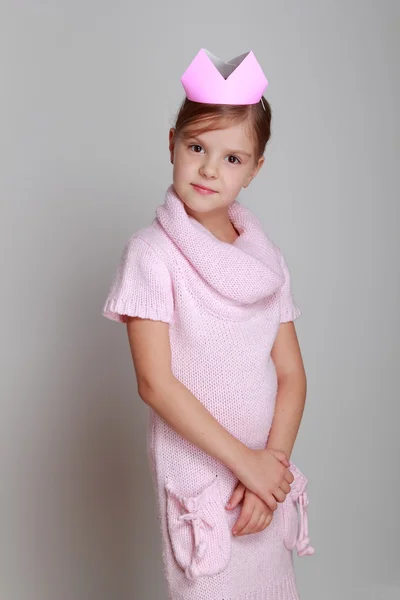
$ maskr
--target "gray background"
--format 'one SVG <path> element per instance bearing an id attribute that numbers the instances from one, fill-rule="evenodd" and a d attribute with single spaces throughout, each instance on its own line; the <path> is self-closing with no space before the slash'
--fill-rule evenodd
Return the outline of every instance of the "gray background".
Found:
<path id="1" fill-rule="evenodd" d="M 398 505 L 400 500 L 398 467 L 399 253 L 398 169 L 399 165 L 399 3 L 395 1 L 295 1 L 168 2 L 2 1 L 0 10 L 1 122 L 2 365 L 1 386 L 0 596 L 9 600 L 165 600 L 154 500 L 145 455 L 146 408 L 138 397 L 125 328 L 101 317 L 100 312 L 125 242 L 134 230 L 149 224 L 171 178 L 167 144 L 168 130 L 183 94 L 179 76 L 202 46 L 226 60 L 252 48 L 270 81 L 266 94 L 273 108 L 273 134 L 264 168 L 240 199 L 261 217 L 268 233 L 283 249 L 291 269 L 294 295 L 303 312 L 297 327 L 308 376 L 308 400 L 293 458 L 309 478 L 310 535 L 317 554 L 295 561 L 302 600 L 391 600 L 400 598 Z"/>

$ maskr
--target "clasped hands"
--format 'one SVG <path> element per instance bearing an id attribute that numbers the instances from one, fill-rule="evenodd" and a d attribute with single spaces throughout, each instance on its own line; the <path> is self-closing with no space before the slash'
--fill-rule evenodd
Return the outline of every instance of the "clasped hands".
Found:
<path id="1" fill-rule="evenodd" d="M 259 532 L 268 527 L 272 520 L 274 511 L 278 508 L 278 502 L 283 502 L 290 491 L 290 485 L 294 479 L 293 475 L 289 468 L 289 462 L 285 453 L 281 451 L 272 449 L 251 451 L 248 461 L 248 469 L 244 468 L 243 474 L 237 473 L 239 481 L 226 507 L 230 511 L 243 500 L 243 505 L 239 516 L 232 530 L 233 534 L 237 536 Z"/>

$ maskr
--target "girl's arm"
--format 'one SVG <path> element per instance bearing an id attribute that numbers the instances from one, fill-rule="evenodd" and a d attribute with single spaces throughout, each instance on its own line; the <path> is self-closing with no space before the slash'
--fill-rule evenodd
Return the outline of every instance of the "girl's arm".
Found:
<path id="1" fill-rule="evenodd" d="M 266 448 L 274 449 L 283 451 L 289 459 L 293 448 L 300 425 L 305 405 L 307 386 L 305 371 L 294 323 L 292 322 L 281 323 L 271 354 L 277 372 L 278 384 L 275 412 Z"/>
<path id="2" fill-rule="evenodd" d="M 169 425 L 183 437 L 224 464 L 235 473 L 245 463 L 249 453 L 249 448 L 226 430 L 211 414 L 205 407 L 173 374 L 171 370 L 171 352 L 169 338 L 169 327 L 167 323 L 134 317 L 127 317 L 127 330 L 138 386 L 138 393 L 142 400 L 156 411 Z"/>

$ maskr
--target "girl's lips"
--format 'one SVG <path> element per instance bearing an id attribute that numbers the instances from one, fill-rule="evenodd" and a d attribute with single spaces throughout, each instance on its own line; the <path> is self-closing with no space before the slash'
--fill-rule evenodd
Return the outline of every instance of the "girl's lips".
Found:
<path id="1" fill-rule="evenodd" d="M 205 195 L 207 195 L 216 193 L 215 191 L 210 189 L 199 186 L 195 184 L 192 184 L 193 188 L 199 193 Z"/>

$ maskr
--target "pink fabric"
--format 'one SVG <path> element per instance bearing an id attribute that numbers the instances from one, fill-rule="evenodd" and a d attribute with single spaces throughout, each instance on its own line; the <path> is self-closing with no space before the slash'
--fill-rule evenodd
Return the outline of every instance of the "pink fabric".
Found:
<path id="1" fill-rule="evenodd" d="M 185 571 L 186 576 L 193 581 L 199 576 L 213 575 L 222 571 L 229 562 L 231 554 L 231 535 L 224 512 L 225 510 L 219 489 L 219 482 L 216 476 L 212 483 L 203 489 L 201 493 L 193 497 L 184 497 L 175 491 L 171 483 L 166 482 L 167 502 L 167 524 L 173 550 L 178 563 Z"/>
<path id="2" fill-rule="evenodd" d="M 253 449 L 265 448 L 273 417 L 277 388 L 276 370 L 270 354 L 280 323 L 296 319 L 301 314 L 293 299 L 288 268 L 279 248 L 271 242 L 255 215 L 237 200 L 229 207 L 229 217 L 240 234 L 233 244 L 221 242 L 187 212 L 171 185 L 151 224 L 133 234 L 126 244 L 103 309 L 103 316 L 124 323 L 127 315 L 169 322 L 171 353 L 171 367 L 174 374 L 231 434 Z M 229 511 L 225 507 L 238 481 L 227 467 L 180 436 L 150 408 L 148 427 L 148 455 L 157 501 L 158 515 L 161 531 L 164 572 L 170 600 L 298 600 L 293 563 L 292 549 L 297 545 L 299 555 L 310 553 L 308 540 L 306 480 L 292 463 L 295 478 L 291 493 L 275 512 L 271 524 L 262 532 L 236 537 L 230 533 L 240 513 L 241 505 Z"/>
<path id="3" fill-rule="evenodd" d="M 310 540 L 308 536 L 308 516 L 307 512 L 308 498 L 306 490 L 307 480 L 301 471 L 291 462 L 290 467 L 295 479 L 291 486 L 291 490 L 282 506 L 283 512 L 284 534 L 284 544 L 290 551 L 296 546 L 298 556 L 313 555 L 314 549 L 310 544 Z"/>

